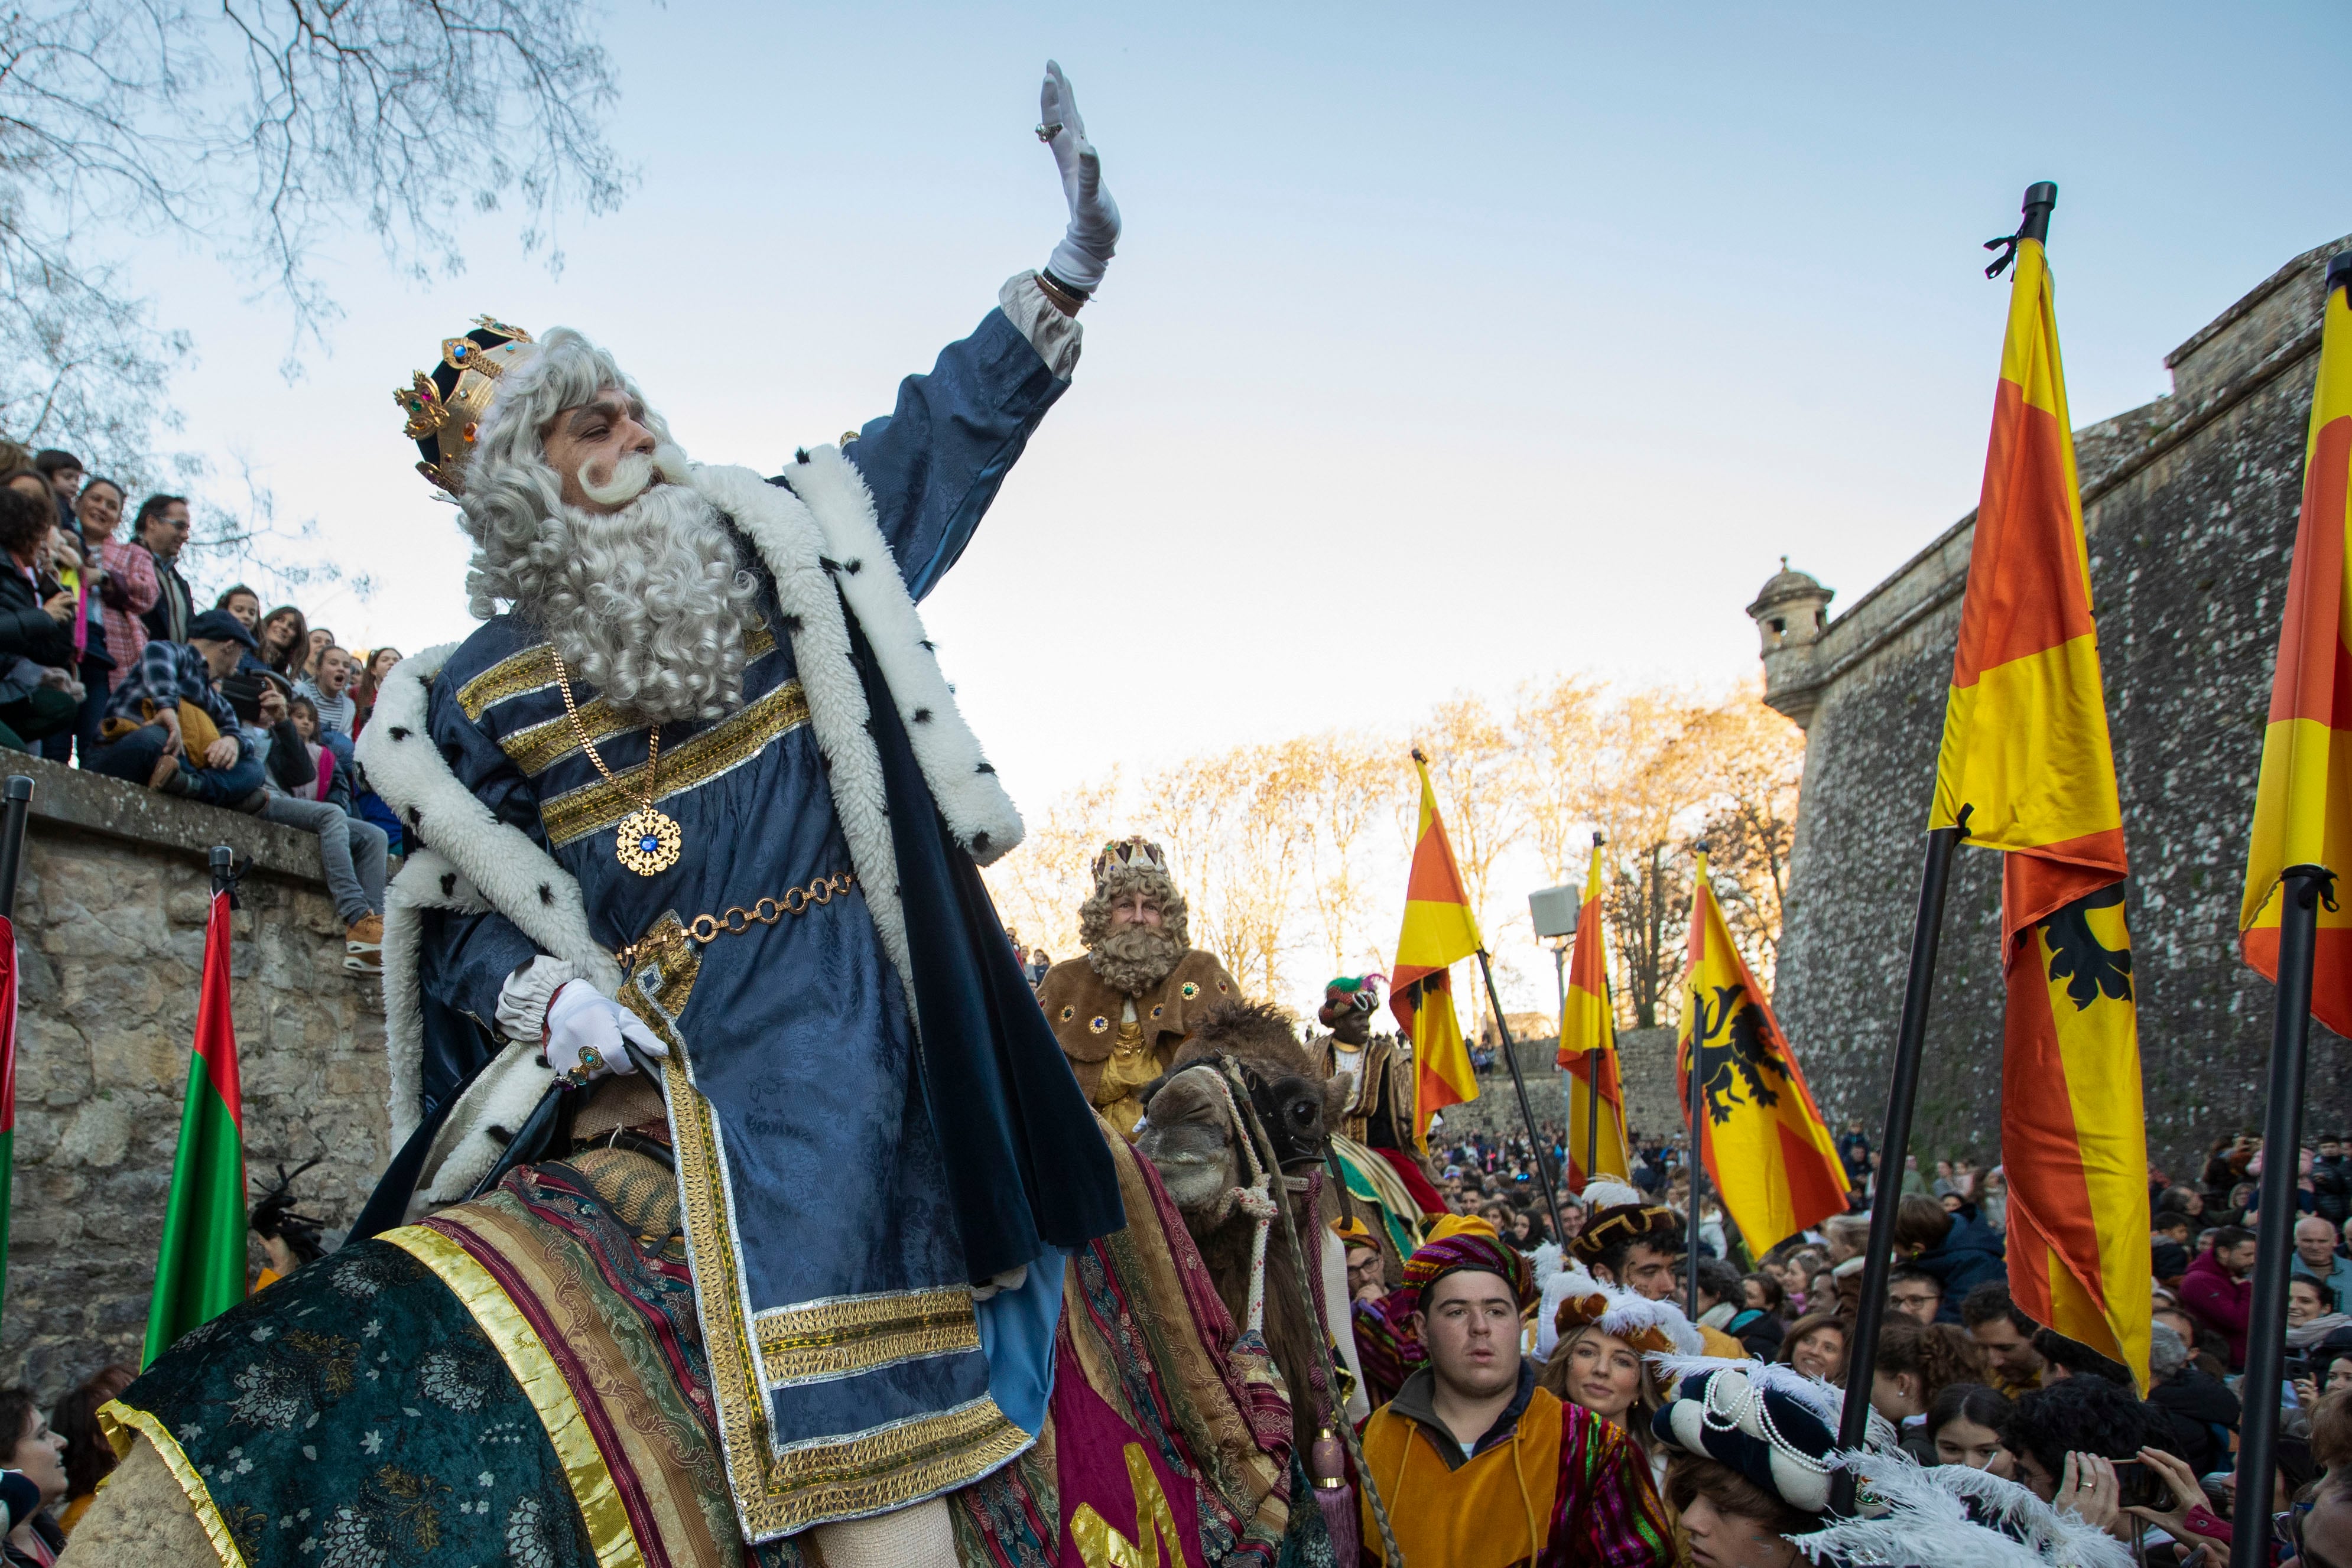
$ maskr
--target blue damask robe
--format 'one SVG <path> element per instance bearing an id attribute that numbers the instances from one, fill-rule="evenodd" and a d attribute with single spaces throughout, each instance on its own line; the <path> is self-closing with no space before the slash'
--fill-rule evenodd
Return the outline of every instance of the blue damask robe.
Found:
<path id="1" fill-rule="evenodd" d="M 858 891 L 702 945 L 672 942 L 668 966 L 631 972 L 645 1006 L 677 1042 L 667 1079 L 675 1128 L 687 1080 L 709 1120 L 700 1166 L 689 1128 L 680 1138 L 680 1174 L 730 1474 L 750 1537 L 897 1507 L 968 1481 L 1017 1454 L 1043 1423 L 1062 1270 L 1057 1250 L 1120 1223 L 1107 1169 L 1040 1170 L 1034 1120 L 1067 1116 L 1083 1145 L 1099 1142 L 1079 1099 L 971 1039 L 992 1030 L 1043 1045 L 1067 1078 L 1026 990 L 1003 985 L 1011 953 L 969 861 L 943 835 L 890 703 L 873 703 L 926 1036 L 919 1048 L 903 988 Z M 466 788 L 579 880 L 595 941 L 616 951 L 705 914 L 719 916 L 853 869 L 772 578 L 745 543 L 762 592 L 739 710 L 716 723 L 663 726 L 655 798 L 683 831 L 683 857 L 669 872 L 641 877 L 616 862 L 614 826 L 640 803 L 649 731 L 624 725 L 575 680 L 583 720 L 616 782 L 605 779 L 580 747 L 537 631 L 508 615 L 490 620 L 451 656 L 430 685 L 429 737 Z M 920 598 L 958 558 L 1034 425 L 1067 386 L 999 309 L 847 444 L 911 596 Z M 438 913 L 425 920 L 420 968 L 428 1014 L 492 1034 L 501 985 L 539 950 L 505 915 Z M 447 1103 L 474 1063 L 462 1048 L 426 1055 L 425 1109 Z M 1016 1169 L 973 1169 L 961 1117 L 1001 1124 Z M 971 1282 L 1027 1262 L 1027 1283 L 972 1308 Z M 725 1344 L 731 1324 L 757 1351 L 730 1373 Z M 872 659 L 853 630 L 868 692 L 882 695 Z M 1074 1179 L 1081 1199 L 1022 1199 Z"/>

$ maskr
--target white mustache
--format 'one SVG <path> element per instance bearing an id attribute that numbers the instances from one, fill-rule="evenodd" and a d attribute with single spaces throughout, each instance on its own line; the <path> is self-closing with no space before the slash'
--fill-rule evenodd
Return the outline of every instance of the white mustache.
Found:
<path id="1" fill-rule="evenodd" d="M 691 466 L 682 449 L 674 444 L 664 444 L 650 454 L 630 453 L 615 462 L 611 476 L 600 484 L 591 478 L 589 465 L 584 463 L 575 476 L 584 496 L 600 506 L 617 507 L 632 502 L 652 486 L 656 478 L 672 483 L 686 483 Z"/>

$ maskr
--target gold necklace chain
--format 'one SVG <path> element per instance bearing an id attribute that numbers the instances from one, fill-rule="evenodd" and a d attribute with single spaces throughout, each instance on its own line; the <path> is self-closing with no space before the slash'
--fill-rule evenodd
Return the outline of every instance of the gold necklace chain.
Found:
<path id="1" fill-rule="evenodd" d="M 624 867 L 644 876 L 652 876 L 677 864 L 682 850 L 682 832 L 676 821 L 655 808 L 661 726 L 655 724 L 649 729 L 648 756 L 640 806 L 616 824 L 615 857 Z M 549 649 L 562 702 L 575 735 L 586 757 L 607 782 L 620 788 L 620 781 L 599 754 L 581 718 L 562 658 L 551 643 Z"/>

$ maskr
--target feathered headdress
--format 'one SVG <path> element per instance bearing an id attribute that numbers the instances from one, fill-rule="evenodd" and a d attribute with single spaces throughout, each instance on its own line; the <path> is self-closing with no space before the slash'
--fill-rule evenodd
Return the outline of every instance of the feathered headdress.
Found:
<path id="1" fill-rule="evenodd" d="M 1829 1511 L 1832 1474 L 1842 1463 L 1835 1443 L 1846 1393 L 1786 1365 L 1702 1356 L 1653 1355 L 1646 1359 L 1667 1382 L 1681 1381 L 1675 1397 L 1654 1417 L 1655 1434 L 1688 1452 L 1722 1462 L 1796 1509 L 1818 1515 Z M 1898 1437 L 1891 1424 L 1873 1411 L 1864 1441 L 1871 1448 L 1895 1448 Z"/>
<path id="2" fill-rule="evenodd" d="M 1557 1275 L 1547 1285 L 1547 1294 L 1559 1298 L 1553 1325 L 1563 1340 L 1580 1327 L 1593 1326 L 1647 1354 L 1661 1356 L 1696 1356 L 1702 1351 L 1703 1338 L 1680 1308 L 1670 1301 L 1654 1301 L 1599 1282 L 1579 1267 Z"/>
<path id="3" fill-rule="evenodd" d="M 2134 1557 L 2118 1541 L 2070 1511 L 2062 1514 L 2022 1486 L 1980 1470 L 1958 1466 L 1921 1467 L 1899 1451 L 1847 1453 L 1840 1458 L 1857 1476 L 1859 1516 L 1791 1540 L 1815 1563 L 1885 1563 L 1935 1568 L 2130 1568 Z"/>
<path id="4" fill-rule="evenodd" d="M 1672 1233 L 1681 1228 L 1681 1218 L 1671 1208 L 1652 1204 L 1643 1191 L 1624 1182 L 1604 1179 L 1589 1182 L 1580 1196 L 1588 1212 L 1585 1224 L 1571 1244 L 1572 1254 L 1581 1261 L 1591 1262 L 1615 1242 Z"/>

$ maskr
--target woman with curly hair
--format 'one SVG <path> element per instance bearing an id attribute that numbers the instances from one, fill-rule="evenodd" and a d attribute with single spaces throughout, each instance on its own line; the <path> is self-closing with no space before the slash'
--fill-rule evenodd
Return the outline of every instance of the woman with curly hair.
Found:
<path id="1" fill-rule="evenodd" d="M 1939 1463 L 1927 1427 L 1927 1416 L 1939 1395 L 1949 1385 L 1987 1383 L 1990 1364 L 1985 1352 L 1962 1330 L 1948 1323 L 1922 1323 L 1900 1315 L 1890 1315 L 1884 1324 L 1872 1369 L 1870 1396 L 1874 1409 L 1899 1428 L 1902 1447 L 1924 1464 Z"/>

